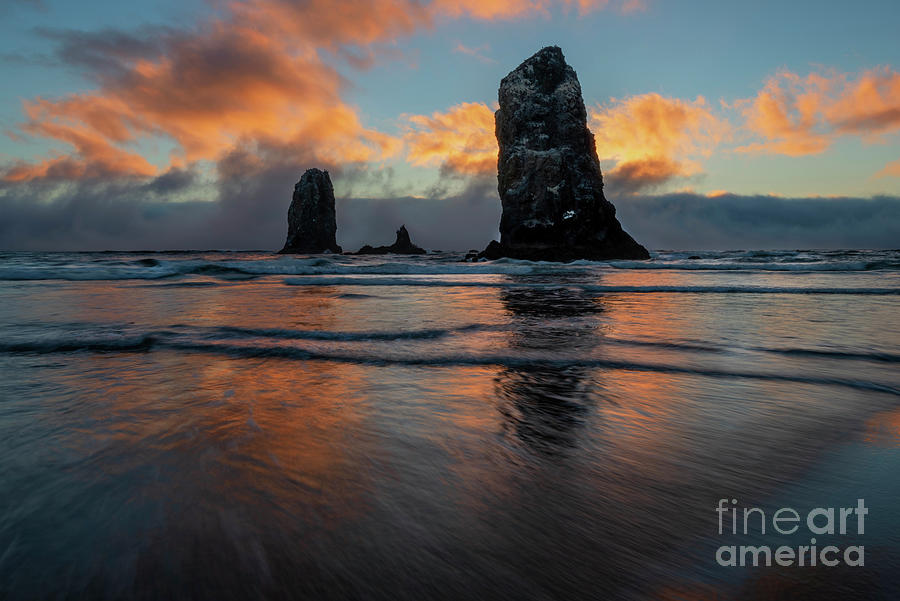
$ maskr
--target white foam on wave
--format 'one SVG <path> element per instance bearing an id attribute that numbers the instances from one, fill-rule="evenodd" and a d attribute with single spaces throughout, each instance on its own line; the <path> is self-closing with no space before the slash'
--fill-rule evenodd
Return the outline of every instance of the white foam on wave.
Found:
<path id="1" fill-rule="evenodd" d="M 79 263 L 65 265 L 33 263 L 24 265 L 0 266 L 0 280 L 15 281 L 42 280 L 91 281 L 104 280 L 153 280 L 179 276 L 200 275 L 229 278 L 260 276 L 365 275 L 465 275 L 470 274 L 525 275 L 550 271 L 561 273 L 573 271 L 572 267 L 556 264 L 506 260 L 478 263 L 428 261 L 412 262 L 401 260 L 389 260 L 381 262 L 358 262 L 320 258 L 288 259 L 220 261 L 192 260 L 163 260 L 151 265 L 118 264 L 114 263 L 101 264 Z"/>
<path id="2" fill-rule="evenodd" d="M 605 264 L 617 269 L 672 270 L 701 271 L 787 271 L 820 272 L 847 271 L 867 271 L 881 269 L 900 269 L 900 263 L 873 261 L 840 261 L 778 262 L 743 262 L 723 261 L 716 259 L 706 261 L 702 260 L 648 261 L 612 261 Z"/>
<path id="3" fill-rule="evenodd" d="M 658 252 L 650 261 L 576 261 L 566 264 L 508 259 L 476 263 L 466 263 L 451 255 L 419 257 L 393 256 L 376 258 L 338 255 L 309 257 L 273 256 L 242 258 L 198 256 L 186 258 L 134 258 L 120 255 L 98 259 L 91 255 L 72 257 L 62 260 L 47 256 L 14 258 L 0 263 L 0 280 L 58 280 L 81 281 L 106 280 L 153 280 L 176 277 L 205 276 L 221 279 L 243 279 L 264 276 L 396 276 L 515 275 L 589 273 L 611 269 L 624 270 L 745 271 L 808 272 L 838 272 L 900 270 L 897 252 L 846 251 L 842 254 L 786 251 L 732 251 L 720 252 L 702 251 L 697 256 L 683 252 Z"/>
<path id="4" fill-rule="evenodd" d="M 421 287 L 469 287 L 502 288 L 575 289 L 598 293 L 704 293 L 727 294 L 834 294 L 867 295 L 900 295 L 900 288 L 861 288 L 805 287 L 731 286 L 630 286 L 598 285 L 568 282 L 552 283 L 466 279 L 451 280 L 415 278 L 370 277 L 337 277 L 316 276 L 312 277 L 286 278 L 284 284 L 294 286 L 398 286 Z"/>
<path id="5" fill-rule="evenodd" d="M 27 281 L 50 280 L 83 281 L 124 280 L 130 279 L 151 280 L 179 275 L 171 270 L 158 267 L 133 267 L 76 265 L 70 266 L 54 266 L 26 265 L 28 266 L 0 267 L 0 280 L 11 281 Z"/>
<path id="6" fill-rule="evenodd" d="M 87 338 L 6 342 L 0 341 L 0 353 L 28 353 L 45 354 L 91 352 L 151 352 L 155 350 L 214 354 L 245 358 L 267 358 L 304 361 L 313 360 L 378 365 L 425 366 L 503 366 L 526 369 L 538 366 L 599 368 L 692 375 L 718 378 L 763 380 L 837 386 L 869 390 L 900 396 L 900 390 L 891 384 L 844 378 L 823 377 L 790 373 L 776 373 L 745 371 L 735 371 L 676 364 L 649 363 L 580 356 L 566 356 L 525 353 L 487 354 L 468 352 L 452 354 L 386 353 L 382 350 L 330 350 L 301 346 L 225 344 L 217 341 L 183 340 L 164 332 L 157 335 L 91 339 Z"/>

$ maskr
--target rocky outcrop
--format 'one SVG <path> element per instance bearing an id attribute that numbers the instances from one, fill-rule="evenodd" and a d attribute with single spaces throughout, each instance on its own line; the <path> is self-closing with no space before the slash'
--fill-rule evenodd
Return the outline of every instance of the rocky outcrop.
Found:
<path id="1" fill-rule="evenodd" d="M 332 182 L 327 171 L 312 168 L 307 170 L 295 186 L 291 203 L 288 212 L 288 232 L 286 242 L 280 253 L 342 253 L 342 249 L 336 242 L 335 201 Z"/>
<path id="2" fill-rule="evenodd" d="M 369 245 L 364 246 L 355 254 L 426 254 L 427 251 L 417 246 L 412 243 L 408 232 L 403 224 L 396 233 L 396 240 L 394 244 L 390 246 L 385 246 L 373 247 Z"/>
<path id="3" fill-rule="evenodd" d="M 490 259 L 505 257 L 535 260 L 566 261 L 578 259 L 649 259 L 649 252 L 623 230 L 616 216 L 615 207 L 604 197 L 602 177 L 593 135 L 586 125 L 586 112 L 578 79 L 574 70 L 567 64 L 560 47 L 545 47 L 503 78 L 499 90 L 499 109 L 495 115 L 496 134 L 499 146 L 498 169 L 498 190 L 502 202 L 501 239 L 490 244 L 479 256 Z"/>

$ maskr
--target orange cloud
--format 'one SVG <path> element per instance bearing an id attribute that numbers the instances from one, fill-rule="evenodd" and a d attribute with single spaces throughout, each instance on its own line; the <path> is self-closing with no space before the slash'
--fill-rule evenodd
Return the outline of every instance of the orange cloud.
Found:
<path id="1" fill-rule="evenodd" d="M 59 140 L 72 148 L 72 154 L 67 156 L 54 156 L 36 163 L 17 162 L 3 173 L 3 180 L 15 182 L 32 180 L 36 178 L 75 179 L 90 177 L 119 176 L 150 176 L 156 174 L 157 169 L 140 155 L 115 145 L 129 142 L 134 138 L 122 121 L 109 117 L 123 110 L 122 106 L 110 99 L 75 96 L 57 103 L 38 98 L 23 105 L 28 121 L 22 127 L 22 133 Z M 47 118 L 50 113 L 54 118 Z"/>
<path id="2" fill-rule="evenodd" d="M 664 157 L 648 157 L 618 164 L 606 174 L 606 181 L 614 191 L 627 193 L 636 192 L 642 189 L 655 187 L 665 183 L 675 178 L 691 175 L 694 171 L 686 170 L 684 164 Z"/>
<path id="3" fill-rule="evenodd" d="M 213 0 L 221 9 L 216 17 L 192 31 L 163 30 L 141 38 L 118 32 L 53 34 L 63 49 L 63 58 L 83 68 L 100 86 L 94 91 L 51 100 L 39 98 L 25 103 L 26 121 L 18 132 L 53 139 L 73 147 L 72 157 L 53 156 L 35 165 L 20 163 L 0 173 L 2 179 L 22 181 L 60 172 L 83 178 L 99 174 L 147 175 L 158 170 L 132 151 L 135 143 L 144 138 L 161 137 L 175 143 L 169 166 L 204 160 L 215 161 L 241 147 L 252 149 L 305 147 L 319 160 L 346 163 L 378 160 L 396 153 L 403 142 L 398 138 L 364 127 L 356 110 L 341 99 L 347 83 L 321 53 L 334 53 L 358 68 L 371 64 L 375 47 L 429 26 L 438 18 L 506 19 L 545 13 L 553 6 L 571 7 L 583 12 L 606 7 L 607 0 L 439 0 L 429 3 L 412 0 Z M 452 154 L 444 161 L 454 169 L 471 172 L 486 163 L 484 142 L 470 133 L 457 134 L 455 140 L 445 139 L 449 149 L 474 150 L 476 158 L 467 160 L 462 153 Z M 424 138 L 407 135 L 419 157 L 429 155 Z M 443 127 L 437 114 L 432 123 L 420 125 Z"/>
<path id="4" fill-rule="evenodd" d="M 887 164 L 883 169 L 876 173 L 875 177 L 886 177 L 891 176 L 896 177 L 900 177 L 900 160 L 896 160 Z"/>
<path id="5" fill-rule="evenodd" d="M 648 10 L 647 3 L 643 0 L 624 0 L 626 1 L 622 4 L 621 11 L 626 14 L 636 12 L 640 12 Z"/>
<path id="6" fill-rule="evenodd" d="M 736 151 L 801 155 L 824 151 L 835 136 L 854 134 L 870 139 L 900 129 L 900 74 L 885 68 L 865 71 L 858 76 L 813 74 L 803 77 L 784 72 L 770 79 L 755 98 L 739 101 L 732 106 L 744 119 L 743 127 L 735 128 L 729 120 L 714 113 L 708 102 L 700 95 L 694 101 L 663 97 L 655 93 L 639 95 L 596 106 L 589 111 L 590 127 L 594 130 L 599 158 L 614 164 L 606 173 L 610 188 L 618 192 L 629 192 L 660 185 L 676 178 L 699 174 L 703 170 L 700 161 L 737 135 L 763 137 L 764 141 L 737 147 Z M 438 165 L 458 173 L 492 173 L 495 168 L 496 148 L 493 131 L 493 115 L 487 105 L 470 103 L 457 106 L 444 113 L 408 118 L 414 127 L 405 137 L 408 149 L 408 160 L 414 165 Z M 877 176 L 895 176 L 900 170 L 899 161 L 885 167 Z"/>
<path id="7" fill-rule="evenodd" d="M 494 111 L 484 103 L 461 103 L 444 112 L 434 112 L 430 116 L 414 115 L 406 117 L 411 125 L 404 138 L 407 146 L 407 160 L 415 166 L 428 166 L 439 165 L 444 169 L 453 173 L 474 175 L 495 173 L 497 166 L 498 147 L 494 131 Z"/>
<path id="8" fill-rule="evenodd" d="M 815 73 L 803 77 L 787 71 L 780 72 L 767 80 L 764 87 L 754 98 L 739 100 L 735 105 L 745 120 L 745 128 L 752 134 L 765 139 L 737 148 L 742 152 L 785 154 L 791 156 L 815 154 L 825 151 L 839 135 L 856 134 L 868 139 L 900 129 L 900 74 L 885 67 L 865 71 L 856 78 L 846 74 L 830 73 L 825 74 Z"/>
<path id="9" fill-rule="evenodd" d="M 654 92 L 621 100 L 613 99 L 607 107 L 599 105 L 589 111 L 591 129 L 594 131 L 599 159 L 615 162 L 615 166 L 609 173 L 611 186 L 627 191 L 635 191 L 643 187 L 658 185 L 673 178 L 693 175 L 701 171 L 700 164 L 692 157 L 707 156 L 731 133 L 729 124 L 713 114 L 705 99 L 701 96 L 692 101 L 664 97 Z"/>
<path id="10" fill-rule="evenodd" d="M 4 179 L 21 181 L 64 171 L 73 177 L 89 177 L 96 174 L 150 175 L 157 170 L 146 161 L 122 147 L 141 137 L 162 136 L 173 141 L 177 147 L 170 161 L 173 166 L 199 160 L 215 160 L 238 145 L 260 143 L 289 147 L 293 143 L 314 147 L 319 160 L 350 162 L 375 160 L 399 150 L 400 140 L 362 126 L 356 111 L 340 100 L 344 81 L 333 68 L 320 60 L 313 47 L 287 44 L 271 31 L 259 27 L 270 22 L 261 2 L 234 4 L 231 19 L 213 21 L 198 34 L 169 35 L 160 54 L 149 57 L 108 58 L 116 63 L 97 75 L 102 84 L 96 93 L 75 94 L 56 100 L 38 99 L 25 103 L 26 121 L 21 132 L 56 139 L 75 147 L 74 158 L 53 158 L 33 166 L 19 164 L 5 172 Z M 353 19 L 355 31 L 338 31 L 335 35 L 369 41 L 378 25 Z M 260 10 L 256 20 L 241 21 L 251 3 Z M 275 1 L 268 4 L 272 11 L 287 4 Z M 316 20 L 320 36 L 329 25 Z M 380 16 L 386 28 L 391 14 Z"/>
<path id="11" fill-rule="evenodd" d="M 445 15 L 453 18 L 468 17 L 485 20 L 506 19 L 527 16 L 535 14 L 548 14 L 550 2 L 539 0 L 435 0 L 431 5 L 436 13 Z"/>
<path id="12" fill-rule="evenodd" d="M 590 112 L 590 125 L 594 132 L 600 158 L 616 162 L 615 166 L 608 174 L 619 190 L 632 192 L 644 187 L 658 185 L 677 177 L 691 175 L 700 172 L 700 165 L 689 157 L 706 156 L 729 134 L 729 124 L 713 115 L 702 96 L 693 101 L 665 98 L 657 94 L 648 94 L 619 101 L 613 99 L 610 106 L 599 106 Z M 407 161 L 416 166 L 441 166 L 444 170 L 459 174 L 490 175 L 496 172 L 498 150 L 494 130 L 494 111 L 484 103 L 462 103 L 446 111 L 425 115 L 406 116 L 411 126 L 404 137 L 407 149 Z"/>
<path id="13" fill-rule="evenodd" d="M 839 133 L 857 133 L 865 135 L 876 135 L 900 129 L 900 74 L 886 67 L 865 71 L 856 81 L 848 82 L 846 76 L 839 77 L 837 83 L 841 90 L 837 98 L 825 107 L 825 117 Z"/>
<path id="14" fill-rule="evenodd" d="M 71 156 L 60 156 L 49 158 L 37 163 L 28 163 L 20 162 L 9 167 L 3 176 L 4 181 L 13 182 L 22 182 L 40 178 L 69 180 L 73 179 L 96 178 L 115 176 L 134 176 L 149 177 L 157 174 L 157 168 L 137 154 L 123 151 L 107 144 L 103 141 L 75 131 L 64 134 L 74 140 L 76 153 Z"/>
<path id="15" fill-rule="evenodd" d="M 627 13 L 643 10 L 645 5 L 643 0 L 604 0 L 436 0 L 430 5 L 436 14 L 449 16 L 454 18 L 467 17 L 484 20 L 509 19 L 538 15 L 548 16 L 554 6 L 560 6 L 565 10 L 575 9 L 580 15 L 612 7 L 623 13 Z"/>
<path id="16" fill-rule="evenodd" d="M 228 2 L 233 22 L 260 33 L 289 47 L 299 46 L 337 51 L 346 45 L 364 47 L 380 42 L 393 40 L 402 35 L 409 35 L 421 27 L 431 25 L 434 7 L 414 0 L 307 0 L 300 2 L 293 0 L 237 0 Z"/>

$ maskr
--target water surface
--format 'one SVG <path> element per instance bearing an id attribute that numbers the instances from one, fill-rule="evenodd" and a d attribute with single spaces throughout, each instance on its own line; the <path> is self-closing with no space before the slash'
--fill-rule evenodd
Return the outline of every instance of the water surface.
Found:
<path id="1" fill-rule="evenodd" d="M 868 251 L 656 252 L 653 261 L 556 265 L 505 260 L 467 265 L 451 254 L 420 257 L 279 256 L 265 253 L 7 253 L 0 255 L 0 599 L 24 599 L 866 599 L 898 599 L 900 463 L 900 253 Z M 764 508 L 850 506 L 863 497 L 870 510 L 865 535 L 838 537 L 837 545 L 866 544 L 865 567 L 721 568 L 714 557 L 722 543 L 715 508 L 721 497 Z M 780 544 L 778 537 L 735 538 L 730 544 Z"/>

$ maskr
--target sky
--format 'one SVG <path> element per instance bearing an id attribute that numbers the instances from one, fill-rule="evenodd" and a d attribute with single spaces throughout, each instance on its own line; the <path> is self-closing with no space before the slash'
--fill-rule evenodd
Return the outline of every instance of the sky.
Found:
<path id="1" fill-rule="evenodd" d="M 497 234 L 499 215 L 493 118 L 500 79 L 544 45 L 559 45 L 579 76 L 610 199 L 627 229 L 649 248 L 740 248 L 899 247 L 900 229 L 900 5 L 895 1 L 715 2 L 708 0 L 177 0 L 116 1 L 0 0 L 0 216 L 0 250 L 71 250 L 195 248 L 280 248 L 293 185 L 309 166 L 329 169 L 338 199 L 338 242 L 347 248 L 392 242 L 394 229 L 406 222 L 416 244 L 443 249 L 481 248 Z"/>

